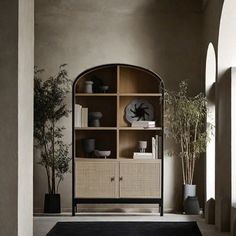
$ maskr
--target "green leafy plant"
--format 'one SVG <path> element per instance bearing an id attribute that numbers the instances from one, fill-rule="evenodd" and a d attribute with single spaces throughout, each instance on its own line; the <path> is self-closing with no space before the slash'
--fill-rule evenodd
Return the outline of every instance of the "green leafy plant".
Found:
<path id="1" fill-rule="evenodd" d="M 66 68 L 66 64 L 59 66 L 59 73 L 55 76 L 50 76 L 47 80 L 43 81 L 41 77 L 44 71 L 43 69 L 39 69 L 35 66 L 34 79 L 34 131 L 35 145 L 40 151 L 40 159 L 38 163 L 43 166 L 46 170 L 48 186 L 48 194 L 54 194 L 58 193 L 58 188 L 66 173 L 70 171 L 69 164 L 71 158 L 69 155 L 69 145 L 63 143 L 63 133 L 64 127 L 59 125 L 60 120 L 65 117 L 68 117 L 70 111 L 64 102 L 67 95 L 71 90 L 71 82 L 68 78 L 68 74 Z"/>
<path id="2" fill-rule="evenodd" d="M 204 94 L 200 93 L 192 97 L 188 96 L 188 85 L 186 81 L 182 81 L 179 85 L 179 91 L 166 91 L 165 95 L 166 107 L 166 111 L 165 118 L 167 129 L 167 136 L 173 138 L 176 144 L 178 144 L 180 152 L 176 153 L 172 152 L 172 154 L 177 155 L 180 157 L 182 165 L 183 183 L 192 185 L 194 174 L 196 161 L 200 156 L 200 154 L 206 152 L 206 144 L 210 137 L 209 133 L 209 129 L 207 129 L 206 124 L 207 109 L 206 104 L 206 98 Z"/>

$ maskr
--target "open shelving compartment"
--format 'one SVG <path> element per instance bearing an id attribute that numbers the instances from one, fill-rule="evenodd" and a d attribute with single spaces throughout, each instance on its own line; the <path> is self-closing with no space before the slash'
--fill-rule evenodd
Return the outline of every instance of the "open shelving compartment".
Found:
<path id="1" fill-rule="evenodd" d="M 85 128 L 74 127 L 74 118 L 73 121 L 73 199 L 72 204 L 73 214 L 75 216 L 76 206 L 79 203 L 157 203 L 160 207 L 160 214 L 163 215 L 163 110 L 164 88 L 162 80 L 154 73 L 146 69 L 134 66 L 121 64 L 110 64 L 93 68 L 82 73 L 75 81 L 73 87 L 73 104 L 79 104 L 84 107 L 88 107 L 88 111 L 99 111 L 103 114 L 100 127 L 83 127 Z M 134 99 L 141 99 L 146 101 L 154 107 L 154 119 L 156 123 L 156 127 L 148 128 L 136 127 L 132 127 L 125 117 L 125 108 Z M 133 152 L 138 152 L 138 141 L 143 140 L 148 141 L 147 152 L 152 152 L 151 138 L 159 135 L 162 139 L 161 145 L 162 153 L 159 159 L 141 160 L 137 160 L 133 159 Z M 96 148 L 103 150 L 111 150 L 111 156 L 106 159 L 97 158 L 93 155 L 89 157 L 85 155 L 81 143 L 83 138 L 94 138 L 96 141 Z M 95 79 L 110 87 L 106 93 L 97 92 L 93 93 L 84 93 L 84 87 L 85 81 Z M 141 176 L 129 175 L 133 172 L 133 174 L 143 173 L 143 179 L 150 182 L 145 182 L 140 181 Z M 127 188 L 134 185 L 143 192 L 138 192 Z M 95 177 L 86 175 L 86 180 L 81 173 L 94 173 Z M 91 195 L 91 189 L 96 189 L 93 195 Z M 147 177 L 151 173 L 156 173 L 156 175 Z M 89 195 L 87 190 L 86 185 L 89 185 Z M 100 191 L 108 194 L 104 196 Z M 112 175 L 109 181 L 108 175 Z M 97 177 L 95 172 L 100 173 Z M 139 182 L 135 183 L 136 178 Z M 103 165 L 97 164 L 102 162 Z M 126 176 L 123 178 L 122 173 Z"/>
<path id="2" fill-rule="evenodd" d="M 79 94 L 87 96 L 94 96 L 98 95 L 98 96 L 114 94 L 114 96 L 117 92 L 117 67 L 112 65 L 108 66 L 102 66 L 98 68 L 91 69 L 86 71 L 80 76 L 79 75 L 79 80 L 76 79 L 74 87 L 74 90 L 75 94 Z M 85 81 L 92 80 L 94 79 L 97 79 L 99 83 L 101 81 L 105 84 L 109 86 L 109 88 L 108 93 L 103 94 L 101 93 L 96 93 L 88 94 L 84 93 L 85 85 Z"/>

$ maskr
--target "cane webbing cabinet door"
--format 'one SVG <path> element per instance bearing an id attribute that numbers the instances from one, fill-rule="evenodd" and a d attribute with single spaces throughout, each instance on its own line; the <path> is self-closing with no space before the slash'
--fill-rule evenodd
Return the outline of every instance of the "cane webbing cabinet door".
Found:
<path id="1" fill-rule="evenodd" d="M 86 161 L 77 161 L 75 166 L 76 172 L 76 183 L 75 181 L 76 197 L 79 198 L 118 198 L 117 183 L 117 164 L 113 162 L 102 162 L 90 161 L 92 162 Z"/>
<path id="2" fill-rule="evenodd" d="M 75 215 L 77 204 L 116 204 L 114 203 L 128 204 L 132 203 L 139 204 L 157 204 L 160 208 L 160 214 L 163 215 L 163 124 L 164 92 L 164 83 L 158 75 L 147 69 L 131 65 L 123 64 L 108 64 L 99 66 L 86 70 L 77 77 L 73 83 L 72 130 L 72 203 L 73 215 Z M 125 113 L 127 106 L 136 100 L 144 100 L 153 107 L 152 111 L 153 115 L 150 121 L 155 121 L 155 125 L 147 128 L 141 127 L 132 127 L 131 123 L 126 118 Z M 137 142 L 145 139 L 148 143 L 146 152 L 152 152 L 152 138 L 158 138 L 158 154 L 155 159 L 133 159 L 134 152 L 139 152 Z M 87 112 L 101 112 L 102 116 L 99 127 L 93 127 L 94 125 L 88 122 L 88 125 L 78 125 L 78 112 L 82 108 L 87 108 Z M 95 149 L 111 151 L 111 155 L 106 158 L 97 158 L 93 153 L 87 154 L 82 141 L 87 139 L 95 139 Z M 93 91 L 89 93 L 85 92 L 87 81 L 93 81 Z M 107 87 L 108 91 L 101 90 L 101 85 Z M 75 123 L 75 114 L 77 115 Z M 140 119 L 147 119 L 142 117 Z"/>
<path id="3" fill-rule="evenodd" d="M 120 176 L 119 178 L 120 182 L 120 197 L 123 198 L 161 198 L 161 162 L 158 160 L 151 162 L 138 162 L 134 163 L 120 162 Z"/>

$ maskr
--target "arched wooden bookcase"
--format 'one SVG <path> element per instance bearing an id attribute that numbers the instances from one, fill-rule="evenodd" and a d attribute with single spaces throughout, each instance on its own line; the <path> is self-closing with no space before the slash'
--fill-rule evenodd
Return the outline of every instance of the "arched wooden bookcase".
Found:
<path id="1" fill-rule="evenodd" d="M 73 106 L 72 137 L 73 141 L 72 194 L 72 206 L 73 216 L 76 212 L 77 204 L 95 203 L 110 204 L 112 203 L 159 204 L 161 217 L 163 214 L 163 119 L 164 97 L 164 86 L 163 82 L 158 75 L 149 70 L 137 66 L 122 64 L 108 64 L 92 68 L 84 72 L 77 77 L 73 85 Z M 144 99 L 154 107 L 154 113 L 155 127 L 149 128 L 132 127 L 126 120 L 124 116 L 125 107 L 134 99 Z M 75 127 L 75 105 L 78 104 L 87 108 L 89 112 L 96 111 L 102 112 L 103 116 L 100 127 Z M 82 147 L 82 139 L 91 137 L 95 139 L 104 150 L 111 150 L 111 156 L 107 158 L 86 157 Z M 133 152 L 137 152 L 137 144 L 139 140 L 148 140 L 147 152 L 152 152 L 152 137 L 158 137 L 158 143 L 159 147 L 158 154 L 156 159 L 133 159 Z M 100 78 L 100 81 L 109 86 L 109 90 L 105 93 L 84 93 L 85 82 L 95 77 Z"/>

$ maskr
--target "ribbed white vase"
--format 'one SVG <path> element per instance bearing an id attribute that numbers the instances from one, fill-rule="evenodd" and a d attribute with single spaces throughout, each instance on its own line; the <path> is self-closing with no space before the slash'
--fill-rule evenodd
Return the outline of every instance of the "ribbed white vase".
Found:
<path id="1" fill-rule="evenodd" d="M 191 196 L 189 197 L 195 197 L 196 195 L 196 185 L 184 184 L 184 201 L 187 197 Z"/>

